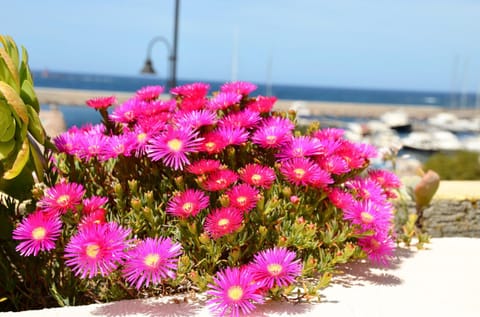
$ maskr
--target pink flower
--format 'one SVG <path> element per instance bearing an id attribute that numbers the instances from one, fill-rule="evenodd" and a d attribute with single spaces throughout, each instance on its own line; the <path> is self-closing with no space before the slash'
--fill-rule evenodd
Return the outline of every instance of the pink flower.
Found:
<path id="1" fill-rule="evenodd" d="M 230 203 L 230 207 L 233 207 L 243 212 L 247 212 L 254 208 L 255 208 L 257 202 L 259 198 L 259 191 L 253 187 L 247 184 L 241 184 L 233 187 L 225 193 L 229 199 Z"/>
<path id="2" fill-rule="evenodd" d="M 248 184 L 259 187 L 266 188 L 270 188 L 274 181 L 275 181 L 276 177 L 275 171 L 271 167 L 267 166 L 263 166 L 258 164 L 247 164 L 246 166 L 238 171 L 241 179 Z"/>
<path id="3" fill-rule="evenodd" d="M 221 169 L 208 175 L 206 180 L 202 183 L 203 188 L 208 191 L 219 191 L 224 190 L 237 181 L 238 175 L 234 172 L 228 169 Z"/>
<path id="4" fill-rule="evenodd" d="M 283 162 L 280 168 L 281 173 L 285 176 L 287 180 L 296 185 L 307 185 L 320 186 L 333 183 L 333 179 L 331 178 L 330 174 L 320 168 L 317 164 L 310 160 L 306 158 L 295 158 L 288 161 Z"/>
<path id="5" fill-rule="evenodd" d="M 106 157 L 108 142 L 109 141 L 105 135 L 100 133 L 89 132 L 91 133 L 84 133 L 80 138 L 80 134 L 77 140 L 78 142 L 76 146 L 77 147 L 77 151 L 76 155 L 81 159 L 87 161 L 93 159 L 97 159 L 102 162 Z"/>
<path id="6" fill-rule="evenodd" d="M 335 141 L 340 139 L 343 138 L 345 132 L 343 129 L 335 128 L 324 128 L 326 129 L 321 129 L 314 132 L 313 136 L 321 140 L 330 140 Z"/>
<path id="7" fill-rule="evenodd" d="M 371 201 L 354 201 L 351 205 L 347 206 L 344 211 L 344 219 L 349 221 L 353 224 L 358 225 L 364 230 L 362 231 L 373 230 L 379 232 L 387 232 L 391 226 L 392 220 L 392 214 L 390 209 L 385 206 L 380 205 L 375 203 Z"/>
<path id="8" fill-rule="evenodd" d="M 90 99 L 86 101 L 87 106 L 88 106 L 95 109 L 106 109 L 111 106 L 117 103 L 117 100 L 115 96 L 112 96 L 108 97 L 99 97 Z"/>
<path id="9" fill-rule="evenodd" d="M 392 172 L 385 170 L 380 170 L 368 170 L 368 177 L 379 184 L 388 198 L 396 198 L 397 196 L 394 190 L 400 188 L 401 184 L 400 179 Z"/>
<path id="10" fill-rule="evenodd" d="M 185 128 L 198 129 L 204 126 L 211 126 L 215 125 L 217 121 L 217 117 L 215 112 L 210 110 L 202 109 L 204 110 L 196 110 L 185 112 L 178 114 L 175 122 L 177 127 L 185 129 Z"/>
<path id="11" fill-rule="evenodd" d="M 335 206 L 340 209 L 344 209 L 347 208 L 353 204 L 354 200 L 353 196 L 349 193 L 344 191 L 344 190 L 337 187 L 335 187 L 327 191 L 328 195 L 328 197 L 334 206 Z"/>
<path id="12" fill-rule="evenodd" d="M 129 99 L 119 106 L 115 108 L 111 115 L 109 116 L 112 121 L 120 123 L 131 123 L 135 122 L 137 118 L 136 115 L 139 105 L 142 101 L 135 99 Z"/>
<path id="13" fill-rule="evenodd" d="M 178 243 L 173 243 L 170 238 L 147 238 L 139 243 L 132 249 L 128 251 L 126 260 L 122 271 L 125 278 L 128 283 L 135 286 L 138 290 L 143 286 L 159 284 L 163 279 L 170 278 L 175 278 L 175 271 L 177 268 L 178 258 L 181 254 L 181 245 Z"/>
<path id="14" fill-rule="evenodd" d="M 221 162 L 217 160 L 209 159 L 201 159 L 201 160 L 193 162 L 192 163 L 192 164 L 187 167 L 187 171 L 190 173 L 197 175 L 201 175 L 210 173 L 215 171 L 219 169 L 221 165 Z"/>
<path id="15" fill-rule="evenodd" d="M 176 170 L 182 170 L 185 164 L 189 164 L 188 154 L 193 153 L 198 151 L 200 143 L 202 139 L 198 137 L 198 132 L 188 129 L 176 130 L 170 129 L 151 140 L 150 144 L 147 150 L 147 155 L 154 161 L 162 160 L 165 165 Z"/>
<path id="16" fill-rule="evenodd" d="M 275 149 L 280 147 L 284 145 L 291 137 L 291 130 L 283 126 L 262 126 L 254 132 L 251 138 L 252 142 L 258 145 L 263 148 L 270 149 Z"/>
<path id="17" fill-rule="evenodd" d="M 287 286 L 293 283 L 297 277 L 301 275 L 302 267 L 300 260 L 296 259 L 296 253 L 285 248 L 274 247 L 274 248 L 262 251 L 256 254 L 250 268 L 253 275 L 254 279 L 264 286 L 272 289 L 274 286 L 283 287 Z"/>
<path id="18" fill-rule="evenodd" d="M 352 194 L 356 200 L 361 200 L 363 201 L 368 200 L 372 200 L 378 203 L 386 203 L 386 196 L 381 186 L 376 182 L 370 179 L 366 178 L 356 177 L 356 178 L 349 180 L 345 182 L 345 186 L 352 191 Z"/>
<path id="19" fill-rule="evenodd" d="M 13 239 L 22 241 L 17 245 L 16 250 L 23 256 L 36 255 L 41 251 L 47 251 L 55 248 L 55 242 L 58 238 L 60 236 L 62 224 L 59 215 L 53 215 L 50 216 L 41 211 L 38 210 L 23 219 L 21 223 L 17 226 L 13 232 Z"/>
<path id="20" fill-rule="evenodd" d="M 203 135 L 203 140 L 200 146 L 200 150 L 201 152 L 205 152 L 209 154 L 216 154 L 221 152 L 227 145 L 227 143 L 223 136 L 220 133 L 212 131 L 214 132 L 210 132 Z"/>
<path id="21" fill-rule="evenodd" d="M 224 110 L 234 105 L 239 103 L 242 97 L 241 94 L 240 94 L 233 92 L 220 92 L 209 101 L 207 105 L 207 108 L 213 110 Z"/>
<path id="22" fill-rule="evenodd" d="M 213 238 L 216 239 L 228 234 L 234 232 L 240 228 L 243 218 L 243 213 L 235 208 L 225 207 L 213 210 L 210 214 L 208 214 L 205 220 L 204 227 L 205 231 Z"/>
<path id="23" fill-rule="evenodd" d="M 108 198 L 107 197 L 93 196 L 92 197 L 84 199 L 83 202 L 83 213 L 85 214 L 89 214 L 96 211 L 100 209 L 104 209 L 103 206 L 108 202 Z"/>
<path id="24" fill-rule="evenodd" d="M 347 173 L 350 170 L 345 160 L 341 157 L 337 155 L 329 155 L 318 158 L 317 157 L 317 162 L 321 168 L 330 173 L 335 175 L 339 175 Z"/>
<path id="25" fill-rule="evenodd" d="M 50 214 L 61 213 L 65 213 L 69 210 L 75 212 L 77 207 L 80 203 L 85 193 L 84 187 L 80 184 L 61 182 L 46 190 L 44 196 L 39 200 L 38 205 L 41 210 Z"/>
<path id="26" fill-rule="evenodd" d="M 209 284 L 207 294 L 213 297 L 207 301 L 207 305 L 212 313 L 223 316 L 228 315 L 237 317 L 241 314 L 249 315 L 253 311 L 256 309 L 255 304 L 262 304 L 264 301 L 263 297 L 259 293 L 259 286 L 253 279 L 251 274 L 247 270 L 243 270 L 239 268 L 226 268 L 226 269 L 217 273 L 215 277 L 213 277 L 213 284 Z"/>
<path id="27" fill-rule="evenodd" d="M 300 136 L 298 137 L 292 137 L 280 150 L 277 156 L 280 160 L 286 160 L 294 158 L 301 158 L 321 155 L 324 151 L 323 146 L 318 139 L 307 136 Z"/>
<path id="28" fill-rule="evenodd" d="M 187 190 L 176 195 L 168 202 L 166 210 L 167 213 L 183 218 L 192 217 L 196 215 L 202 210 L 208 207 L 209 203 L 209 198 L 206 194 L 201 191 L 193 189 L 187 189 Z"/>
<path id="29" fill-rule="evenodd" d="M 269 113 L 272 109 L 274 105 L 278 98 L 269 96 L 269 97 L 262 96 L 258 96 L 255 100 L 247 105 L 247 109 L 248 109 L 262 113 Z"/>
<path id="30" fill-rule="evenodd" d="M 116 223 L 111 222 L 103 224 L 84 226 L 73 236 L 65 248 L 66 265 L 70 267 L 76 275 L 80 275 L 81 278 L 92 278 L 99 273 L 101 276 L 106 276 L 117 268 L 118 264 L 123 262 L 125 255 L 125 251 L 128 245 L 127 237 L 130 233 L 130 229 L 125 229 L 121 227 Z"/>
<path id="31" fill-rule="evenodd" d="M 219 122 L 219 126 L 223 127 L 250 128 L 255 126 L 261 119 L 259 112 L 254 111 L 246 109 L 238 112 L 232 112 L 222 118 Z"/>
<path id="32" fill-rule="evenodd" d="M 82 217 L 78 226 L 78 229 L 81 230 L 86 226 L 97 226 L 97 225 L 106 223 L 106 219 L 105 214 L 106 214 L 106 210 L 102 208 L 99 208 L 87 213 Z"/>
<path id="33" fill-rule="evenodd" d="M 238 81 L 236 82 L 232 82 L 226 83 L 222 85 L 220 91 L 226 93 L 234 93 L 242 95 L 248 95 L 252 92 L 257 89 L 257 85 L 247 82 Z"/>
<path id="34" fill-rule="evenodd" d="M 372 236 L 368 236 L 360 238 L 359 237 L 358 244 L 367 255 L 369 259 L 375 263 L 382 265 L 387 266 L 393 254 L 395 248 L 395 244 L 393 240 L 389 236 L 384 233 L 377 233 Z"/>
<path id="35" fill-rule="evenodd" d="M 137 140 L 138 135 L 132 133 L 132 132 L 128 132 L 120 135 L 115 135 L 111 136 L 108 140 L 108 144 L 104 150 L 105 156 L 111 158 L 116 158 L 119 156 L 123 156 L 128 157 L 136 150 Z"/>
<path id="36" fill-rule="evenodd" d="M 147 86 L 142 88 L 136 92 L 136 97 L 141 100 L 145 101 L 149 101 L 157 99 L 163 91 L 165 89 L 161 86 Z"/>
<path id="37" fill-rule="evenodd" d="M 54 141 L 55 145 L 59 151 L 70 155 L 76 155 L 79 142 L 82 137 L 82 133 L 74 132 L 69 130 L 69 131 L 63 133 L 56 137 L 55 137 Z"/>
<path id="38" fill-rule="evenodd" d="M 205 83 L 200 83 L 196 83 L 188 84 L 180 86 L 175 87 L 170 90 L 171 94 L 177 96 L 185 98 L 194 99 L 201 99 L 205 98 L 210 88 L 210 85 Z"/>
<path id="39" fill-rule="evenodd" d="M 215 133 L 222 135 L 223 138 L 226 143 L 226 145 L 239 145 L 246 142 L 248 139 L 249 134 L 248 133 L 245 128 L 239 127 L 233 127 L 221 126 L 215 130 Z"/>

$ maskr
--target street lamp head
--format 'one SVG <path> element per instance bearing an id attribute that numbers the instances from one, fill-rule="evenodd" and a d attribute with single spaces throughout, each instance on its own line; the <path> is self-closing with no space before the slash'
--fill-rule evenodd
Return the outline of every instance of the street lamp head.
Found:
<path id="1" fill-rule="evenodd" d="M 153 64 L 150 58 L 147 58 L 143 67 L 141 71 L 141 73 L 146 74 L 156 74 L 156 72 L 153 67 Z"/>

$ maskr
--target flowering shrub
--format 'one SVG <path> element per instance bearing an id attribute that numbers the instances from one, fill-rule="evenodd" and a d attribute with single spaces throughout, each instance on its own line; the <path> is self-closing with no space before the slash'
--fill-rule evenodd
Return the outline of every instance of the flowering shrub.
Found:
<path id="1" fill-rule="evenodd" d="M 244 82 L 225 83 L 211 98 L 208 84 L 196 83 L 173 88 L 171 100 L 159 99 L 163 87 L 153 86 L 142 88 L 129 100 L 117 106 L 114 96 L 87 100 L 87 105 L 98 110 L 103 119 L 103 124 L 73 128 L 53 140 L 59 152 L 52 155 L 43 186 L 35 186 L 36 208 L 17 225 L 12 234 L 21 255 L 42 257 L 52 297 L 62 304 L 84 303 L 189 291 L 206 291 L 212 311 L 222 315 L 236 315 L 250 312 L 267 297 L 288 297 L 297 286 L 295 293 L 307 298 L 318 295 L 319 289 L 325 286 L 337 264 L 364 257 L 381 264 L 387 264 L 394 247 L 392 232 L 392 205 L 389 201 L 400 184 L 395 175 L 387 171 L 369 169 L 369 160 L 376 156 L 376 150 L 370 145 L 354 143 L 343 138 L 343 130 L 311 127 L 304 133 L 295 125 L 295 113 L 279 113 L 272 111 L 276 99 L 272 97 L 251 97 L 256 85 Z"/>

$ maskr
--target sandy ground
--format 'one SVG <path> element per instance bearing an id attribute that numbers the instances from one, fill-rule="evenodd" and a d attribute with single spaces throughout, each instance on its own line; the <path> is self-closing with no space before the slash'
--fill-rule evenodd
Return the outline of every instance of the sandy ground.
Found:
<path id="1" fill-rule="evenodd" d="M 480 292 L 480 276 L 478 272 L 480 265 L 480 239 L 462 238 L 440 238 L 432 240 L 425 250 L 418 251 L 414 248 L 398 248 L 392 265 L 388 268 L 376 268 L 366 263 L 351 264 L 342 268 L 345 274 L 335 278 L 334 283 L 321 293 L 321 303 L 304 303 L 296 304 L 284 302 L 272 302 L 259 306 L 252 316 L 326 316 L 371 317 L 380 316 L 397 317 L 412 316 L 456 316 L 461 317 L 480 316 L 480 302 L 477 297 Z M 0 313 L 0 316 L 24 317 L 57 316 L 125 316 L 211 316 L 203 301 L 176 303 L 171 297 L 154 299 L 121 301 L 113 303 L 22 312 L 18 313 Z"/>

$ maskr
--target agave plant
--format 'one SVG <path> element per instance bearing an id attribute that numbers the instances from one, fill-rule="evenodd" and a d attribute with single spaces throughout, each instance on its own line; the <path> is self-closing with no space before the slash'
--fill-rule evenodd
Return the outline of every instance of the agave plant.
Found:
<path id="1" fill-rule="evenodd" d="M 30 185 L 34 182 L 32 172 L 35 172 L 37 178 L 41 180 L 43 176 L 43 157 L 40 147 L 45 145 L 47 138 L 39 117 L 39 102 L 34 90 L 33 79 L 28 64 L 28 53 L 22 46 L 22 54 L 20 59 L 19 51 L 12 37 L 0 35 L 0 157 L 0 191 L 5 192 L 14 197 L 25 194 L 26 185 Z"/>

